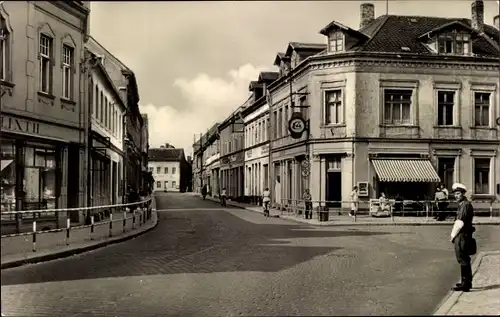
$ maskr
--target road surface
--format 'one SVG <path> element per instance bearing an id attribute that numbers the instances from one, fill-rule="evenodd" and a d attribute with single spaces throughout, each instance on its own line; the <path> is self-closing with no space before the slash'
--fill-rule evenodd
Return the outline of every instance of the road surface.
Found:
<path id="1" fill-rule="evenodd" d="M 157 201 L 160 222 L 154 230 L 132 240 L 68 258 L 10 269 L 2 270 L 2 312 L 8 316 L 164 316 L 313 315 L 430 315 L 460 275 L 449 238 L 450 228 L 441 226 L 393 227 L 314 227 L 274 218 L 266 218 L 260 214 L 240 209 L 223 209 L 215 203 L 185 194 L 161 193 Z M 500 250 L 500 231 L 498 226 L 478 226 L 476 236 L 480 250 Z"/>

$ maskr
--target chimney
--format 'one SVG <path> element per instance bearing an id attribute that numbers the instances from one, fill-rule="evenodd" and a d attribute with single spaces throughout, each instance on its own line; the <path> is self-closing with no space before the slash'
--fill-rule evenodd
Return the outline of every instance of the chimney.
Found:
<path id="1" fill-rule="evenodd" d="M 499 30 L 500 30 L 500 15 L 498 15 L 494 17 L 493 24 L 495 27 L 496 28 Z"/>
<path id="2" fill-rule="evenodd" d="M 375 9 L 373 4 L 368 3 L 364 3 L 360 5 L 360 28 L 362 28 L 374 20 L 375 13 Z"/>
<path id="3" fill-rule="evenodd" d="M 474 0 L 471 6 L 471 24 L 472 28 L 476 29 L 477 31 L 482 32 L 484 31 L 484 2 L 481 0 Z"/>

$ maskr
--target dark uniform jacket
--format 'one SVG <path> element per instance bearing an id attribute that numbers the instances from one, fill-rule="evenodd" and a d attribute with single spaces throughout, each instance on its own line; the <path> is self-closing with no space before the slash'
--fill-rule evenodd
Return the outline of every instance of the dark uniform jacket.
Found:
<path id="1" fill-rule="evenodd" d="M 457 214 L 457 220 L 459 220 L 463 221 L 464 225 L 461 229 L 459 233 L 460 234 L 472 234 L 473 232 L 473 222 L 474 210 L 472 204 L 466 198 L 460 202 L 458 207 Z"/>

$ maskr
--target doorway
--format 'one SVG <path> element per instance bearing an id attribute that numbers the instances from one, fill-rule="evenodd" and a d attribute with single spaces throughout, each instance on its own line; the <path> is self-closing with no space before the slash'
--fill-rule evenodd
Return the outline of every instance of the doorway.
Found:
<path id="1" fill-rule="evenodd" d="M 342 181 L 341 172 L 327 172 L 326 196 L 327 204 L 326 202 L 327 207 L 337 208 L 341 208 L 342 192 Z"/>

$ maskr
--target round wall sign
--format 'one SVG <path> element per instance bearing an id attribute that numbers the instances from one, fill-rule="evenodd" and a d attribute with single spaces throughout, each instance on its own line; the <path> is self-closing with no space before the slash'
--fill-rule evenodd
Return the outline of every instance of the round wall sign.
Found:
<path id="1" fill-rule="evenodd" d="M 496 123 L 499 127 L 500 125 L 500 118 L 499 116 L 496 120 Z"/>
<path id="2" fill-rule="evenodd" d="M 303 133 L 306 129 L 306 122 L 302 116 L 300 112 L 294 112 L 291 117 L 288 123 L 288 129 L 292 138 L 297 139 L 301 137 Z"/>

